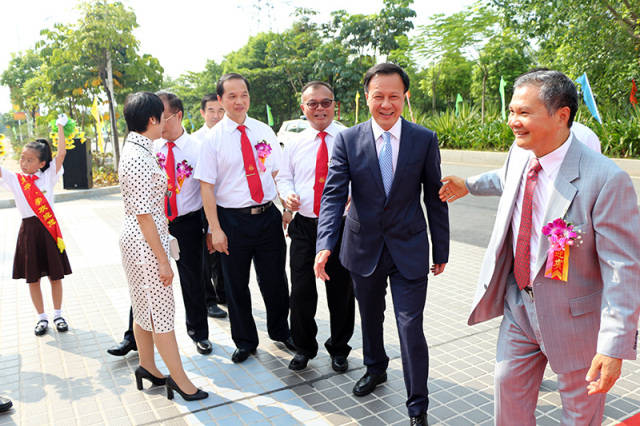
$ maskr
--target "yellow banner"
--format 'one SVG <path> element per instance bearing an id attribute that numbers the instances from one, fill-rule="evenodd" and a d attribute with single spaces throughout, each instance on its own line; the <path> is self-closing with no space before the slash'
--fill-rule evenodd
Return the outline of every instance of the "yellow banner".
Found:
<path id="1" fill-rule="evenodd" d="M 99 152 L 104 153 L 104 142 L 102 132 L 103 122 L 98 110 L 98 99 L 99 98 L 95 97 L 91 109 L 91 114 L 96 121 L 97 135 L 97 139 Z"/>

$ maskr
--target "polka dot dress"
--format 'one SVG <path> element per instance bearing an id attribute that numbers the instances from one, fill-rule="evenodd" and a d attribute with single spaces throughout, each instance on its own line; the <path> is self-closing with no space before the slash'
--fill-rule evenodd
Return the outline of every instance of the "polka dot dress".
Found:
<path id="1" fill-rule="evenodd" d="M 165 287 L 159 279 L 159 263 L 143 236 L 136 218 L 139 214 L 151 214 L 158 230 L 159 236 L 166 253 L 169 253 L 169 237 L 167 221 L 164 211 L 164 197 L 167 185 L 167 179 L 152 153 L 152 140 L 131 131 L 124 146 L 120 162 L 119 177 L 125 210 L 124 228 L 120 238 L 120 246 L 123 265 L 128 281 L 135 322 L 145 330 L 160 333 L 171 332 L 174 328 L 174 318 L 175 308 L 172 286 Z"/>

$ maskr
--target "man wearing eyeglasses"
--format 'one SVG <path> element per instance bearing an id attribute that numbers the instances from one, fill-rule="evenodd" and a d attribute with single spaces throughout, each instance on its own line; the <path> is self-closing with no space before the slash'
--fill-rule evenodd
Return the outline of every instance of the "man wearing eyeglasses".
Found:
<path id="1" fill-rule="evenodd" d="M 301 370 L 306 368 L 308 361 L 317 355 L 318 347 L 316 336 L 318 329 L 314 318 L 316 313 L 318 296 L 313 268 L 320 201 L 328 171 L 329 156 L 332 151 L 334 140 L 340 130 L 333 121 L 335 104 L 333 90 L 328 84 L 320 81 L 313 81 L 302 87 L 301 108 L 311 126 L 284 148 L 282 167 L 276 179 L 279 192 L 284 204 L 283 223 L 291 240 L 290 250 L 291 288 L 290 302 L 291 316 L 291 333 L 297 352 L 289 365 L 290 370 Z M 348 368 L 347 357 L 351 349 L 348 343 L 353 333 L 355 304 L 350 274 L 340 263 L 337 256 L 332 256 L 327 265 L 327 270 L 332 279 L 325 282 L 325 286 L 330 316 L 330 337 L 324 344 L 331 357 L 331 367 L 337 372 L 345 372 Z"/>

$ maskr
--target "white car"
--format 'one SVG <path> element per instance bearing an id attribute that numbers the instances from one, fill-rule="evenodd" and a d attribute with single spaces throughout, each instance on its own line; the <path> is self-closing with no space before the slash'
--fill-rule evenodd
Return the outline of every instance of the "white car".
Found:
<path id="1" fill-rule="evenodd" d="M 283 122 L 277 134 L 277 138 L 282 148 L 289 142 L 295 139 L 299 133 L 309 128 L 309 121 L 305 118 L 299 118 L 301 119 L 288 120 Z M 343 124 L 339 122 L 334 120 L 334 124 L 341 130 L 347 129 Z"/>

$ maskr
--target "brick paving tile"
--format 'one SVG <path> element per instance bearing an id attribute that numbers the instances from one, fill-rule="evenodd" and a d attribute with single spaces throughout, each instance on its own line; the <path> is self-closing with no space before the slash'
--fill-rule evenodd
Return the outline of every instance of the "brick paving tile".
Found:
<path id="1" fill-rule="evenodd" d="M 164 387 L 146 387 L 142 393 L 136 390 L 133 376 L 138 360 L 136 351 L 121 359 L 106 354 L 106 349 L 120 341 L 128 320 L 129 298 L 118 247 L 122 218 L 122 203 L 120 195 L 114 194 L 56 204 L 74 273 L 64 280 L 64 311 L 71 330 L 64 334 L 51 330 L 39 339 L 32 335 L 35 318 L 26 284 L 9 279 L 19 218 L 15 209 L 0 209 L 0 223 L 9 224 L 0 235 L 0 389 L 0 393 L 13 399 L 16 408 L 0 416 L 0 425 L 89 424 L 237 425 L 242 424 L 304 425 L 407 424 L 406 400 L 396 327 L 389 293 L 384 332 L 386 350 L 390 360 L 387 382 L 377 387 L 372 394 L 359 398 L 352 395 L 353 384 L 367 371 L 362 362 L 362 345 L 358 313 L 347 374 L 334 373 L 330 366 L 330 358 L 323 347 L 303 372 L 293 372 L 286 367 L 294 354 L 278 343 L 271 342 L 266 333 L 266 313 L 252 272 L 251 280 L 254 314 L 261 339 L 257 354 L 238 366 L 229 360 L 234 348 L 227 319 L 209 319 L 210 338 L 215 347 L 210 356 L 199 355 L 184 328 L 184 312 L 177 277 L 173 287 L 176 304 L 176 333 L 185 370 L 195 383 L 209 392 L 211 397 L 203 401 L 187 402 L 177 395 L 173 402 L 166 399 Z M 430 278 L 424 326 L 430 349 L 430 401 L 428 419 L 434 425 L 488 425 L 493 423 L 493 372 L 498 319 L 472 327 L 465 325 L 484 248 L 452 240 L 450 263 L 445 274 Z M 612 425 L 640 411 L 640 361 L 625 361 L 621 378 L 608 396 L 604 424 Z M 548 369 L 545 373 L 536 414 L 538 424 L 557 424 L 561 415 L 555 375 Z M 319 292 L 318 317 L 318 343 L 328 339 L 328 311 L 324 292 Z M 48 281 L 43 280 L 42 288 L 47 312 L 52 311 Z M 156 361 L 161 371 L 168 371 L 157 354 Z"/>

